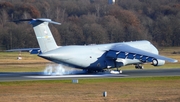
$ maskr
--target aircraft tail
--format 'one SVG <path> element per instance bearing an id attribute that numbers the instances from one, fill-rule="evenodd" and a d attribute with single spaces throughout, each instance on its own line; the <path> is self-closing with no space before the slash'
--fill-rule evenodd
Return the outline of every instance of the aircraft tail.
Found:
<path id="1" fill-rule="evenodd" d="M 30 21 L 30 24 L 34 25 L 33 26 L 34 31 L 40 47 L 40 49 L 42 53 L 58 48 L 58 47 L 50 30 L 48 24 L 51 23 L 60 25 L 61 23 L 56 22 L 52 21 L 50 20 L 52 19 L 39 18 L 37 19 L 32 19 L 18 20 L 21 21 Z"/>

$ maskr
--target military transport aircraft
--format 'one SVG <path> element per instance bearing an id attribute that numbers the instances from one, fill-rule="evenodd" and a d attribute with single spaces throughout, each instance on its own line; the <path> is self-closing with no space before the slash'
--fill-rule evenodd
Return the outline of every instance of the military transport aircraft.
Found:
<path id="1" fill-rule="evenodd" d="M 86 70 L 89 72 L 94 72 L 103 71 L 104 69 L 117 68 L 117 69 L 123 66 L 130 65 L 135 65 L 135 68 L 139 69 L 143 69 L 143 68 L 142 64 L 147 63 L 152 63 L 152 65 L 156 66 L 160 66 L 165 64 L 165 61 L 172 62 L 172 63 L 177 62 L 177 60 L 162 56 L 158 54 L 158 51 L 155 46 L 153 46 L 150 42 L 145 40 L 139 41 L 124 42 L 116 43 L 103 44 L 91 45 L 77 45 L 61 46 L 57 46 L 57 45 L 51 32 L 48 26 L 49 23 L 60 25 L 62 23 L 55 22 L 50 19 L 42 18 L 36 18 L 38 19 L 34 19 L 18 20 L 19 21 L 29 21 L 31 25 L 32 24 L 40 48 L 30 49 L 31 54 L 32 53 L 36 53 L 41 57 L 56 63 L 65 64 L 78 68 Z"/>

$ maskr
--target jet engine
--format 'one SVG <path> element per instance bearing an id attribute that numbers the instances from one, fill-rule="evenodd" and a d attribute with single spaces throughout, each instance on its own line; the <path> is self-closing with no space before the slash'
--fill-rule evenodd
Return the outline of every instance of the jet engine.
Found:
<path id="1" fill-rule="evenodd" d="M 157 66 L 161 66 L 165 64 L 165 61 L 163 60 L 153 59 L 152 64 L 152 65 Z"/>

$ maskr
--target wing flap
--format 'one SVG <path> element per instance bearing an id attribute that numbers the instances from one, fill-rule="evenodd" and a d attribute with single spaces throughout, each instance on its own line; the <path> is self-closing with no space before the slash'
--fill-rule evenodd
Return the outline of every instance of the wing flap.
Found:
<path id="1" fill-rule="evenodd" d="M 120 44 L 122 45 L 117 45 L 110 49 L 113 51 L 116 51 L 120 53 L 116 56 L 119 58 L 126 58 L 133 59 L 131 58 L 140 59 L 143 61 L 149 61 L 151 62 L 153 58 L 163 60 L 174 63 L 179 61 L 177 60 L 163 56 L 156 54 L 141 50 L 130 46 L 125 44 Z"/>

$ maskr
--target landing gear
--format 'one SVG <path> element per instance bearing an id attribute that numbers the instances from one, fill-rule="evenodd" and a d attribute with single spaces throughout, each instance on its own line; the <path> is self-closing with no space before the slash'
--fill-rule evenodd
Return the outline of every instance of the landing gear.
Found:
<path id="1" fill-rule="evenodd" d="M 138 64 L 134 66 L 136 67 L 134 68 L 139 69 L 144 69 L 144 67 L 140 64 Z"/>
<path id="2" fill-rule="evenodd" d="M 117 70 L 111 70 L 110 73 L 113 74 L 121 74 L 122 72 L 122 70 L 119 70 L 117 67 Z"/>
<path id="3" fill-rule="evenodd" d="M 104 72 L 104 70 L 93 70 L 87 69 L 86 72 L 91 74 L 94 73 Z"/>
<path id="4" fill-rule="evenodd" d="M 119 70 L 119 73 L 122 73 L 122 70 Z"/>
<path id="5" fill-rule="evenodd" d="M 118 67 L 117 70 L 119 73 L 119 74 L 123 72 L 122 71 L 120 68 L 120 71 Z"/>

